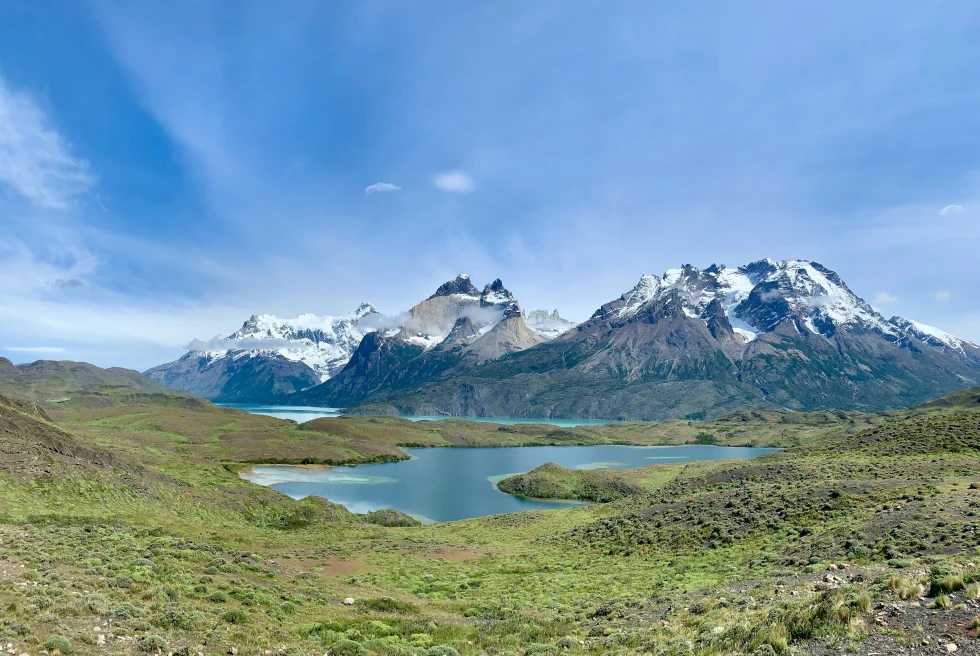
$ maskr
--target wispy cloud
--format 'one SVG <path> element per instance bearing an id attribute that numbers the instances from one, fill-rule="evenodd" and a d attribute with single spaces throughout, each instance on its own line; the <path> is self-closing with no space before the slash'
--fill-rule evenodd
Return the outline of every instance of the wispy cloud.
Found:
<path id="1" fill-rule="evenodd" d="M 469 193 L 475 190 L 475 183 L 473 179 L 467 172 L 460 170 L 454 170 L 441 173 L 436 176 L 433 183 L 436 188 L 447 193 Z"/>
<path id="2" fill-rule="evenodd" d="M 890 293 L 882 291 L 877 292 L 872 300 L 872 304 L 876 306 L 882 306 L 896 303 L 899 299 L 898 297 Z"/>
<path id="3" fill-rule="evenodd" d="M 54 346 L 27 346 L 23 347 L 4 347 L 4 351 L 31 353 L 62 353 L 67 350 L 63 348 Z"/>
<path id="4" fill-rule="evenodd" d="M 940 290 L 935 293 L 935 300 L 939 302 L 947 302 L 952 299 L 952 292 L 945 290 Z"/>
<path id="5" fill-rule="evenodd" d="M 86 161 L 71 156 L 68 143 L 51 124 L 50 120 L 34 97 L 25 91 L 15 91 L 8 86 L 4 78 L 0 74 L 0 181 L 39 207 L 58 209 L 66 209 L 73 198 L 89 189 L 95 180 Z"/>
<path id="6" fill-rule="evenodd" d="M 946 216 L 963 212 L 964 208 L 962 206 L 953 204 L 943 207 L 938 213 L 939 216 Z"/>
<path id="7" fill-rule="evenodd" d="M 386 182 L 378 182 L 365 187 L 365 194 L 369 195 L 377 193 L 384 193 L 393 192 L 401 190 L 401 187 L 392 183 Z"/>

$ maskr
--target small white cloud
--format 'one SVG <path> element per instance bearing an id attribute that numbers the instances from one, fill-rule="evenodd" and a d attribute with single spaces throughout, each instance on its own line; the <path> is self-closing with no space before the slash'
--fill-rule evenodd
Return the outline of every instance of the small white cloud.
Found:
<path id="1" fill-rule="evenodd" d="M 946 302 L 952 299 L 952 292 L 945 290 L 940 290 L 935 293 L 935 300 L 939 302 Z"/>
<path id="2" fill-rule="evenodd" d="M 57 209 L 67 209 L 72 198 L 88 190 L 94 183 L 94 178 L 89 172 L 87 163 L 71 156 L 68 145 L 61 135 L 51 126 L 48 118 L 34 98 L 26 92 L 16 92 L 7 86 L 0 75 L 0 181 L 31 201 L 36 206 Z"/>
<path id="3" fill-rule="evenodd" d="M 436 188 L 447 193 L 469 193 L 475 190 L 475 184 L 473 179 L 467 172 L 460 170 L 454 170 L 441 173 L 436 176 L 433 183 Z"/>
<path id="4" fill-rule="evenodd" d="M 964 209 L 961 205 L 952 204 L 944 207 L 938 213 L 939 216 L 944 216 L 961 213 Z"/>
<path id="5" fill-rule="evenodd" d="M 401 187 L 392 183 L 386 182 L 378 182 L 365 187 L 365 194 L 369 195 L 377 193 L 384 193 L 393 192 L 401 190 Z"/>
<path id="6" fill-rule="evenodd" d="M 879 291 L 875 295 L 872 301 L 872 305 L 881 306 L 896 303 L 899 299 L 894 295 L 887 292 Z"/>
<path id="7" fill-rule="evenodd" d="M 4 347 L 4 350 L 14 352 L 37 353 L 63 353 L 66 349 L 61 347 L 47 346 L 31 346 L 29 347 Z"/>

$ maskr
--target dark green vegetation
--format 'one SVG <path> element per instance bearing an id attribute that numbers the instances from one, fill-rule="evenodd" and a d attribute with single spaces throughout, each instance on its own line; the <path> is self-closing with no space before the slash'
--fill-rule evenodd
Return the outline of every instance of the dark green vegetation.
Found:
<path id="1" fill-rule="evenodd" d="M 637 473 L 629 470 L 609 469 L 583 470 L 569 470 L 555 463 L 548 462 L 531 471 L 505 479 L 498 483 L 499 489 L 510 494 L 543 499 L 565 499 L 598 502 L 607 502 L 614 501 L 643 490 L 643 486 L 632 480 L 638 478 Z"/>
<path id="2" fill-rule="evenodd" d="M 0 639 L 17 652 L 228 654 L 386 654 L 438 656 L 489 654 L 717 654 L 866 651 L 894 652 L 928 641 L 934 648 L 955 642 L 960 653 L 976 653 L 980 586 L 980 391 L 972 390 L 919 408 L 885 415 L 745 413 L 702 424 L 601 426 L 598 437 L 692 442 L 712 435 L 719 441 L 799 444 L 751 461 L 695 462 L 631 470 L 641 490 L 614 502 L 572 509 L 498 516 L 430 526 L 382 527 L 321 499 L 295 501 L 237 478 L 234 464 L 263 456 L 290 459 L 319 448 L 315 458 L 393 453 L 404 438 L 444 441 L 558 439 L 548 427 L 471 427 L 462 422 L 412 427 L 390 418 L 329 420 L 304 427 L 164 395 L 124 395 L 94 404 L 86 394 L 56 405 L 0 400 Z"/>

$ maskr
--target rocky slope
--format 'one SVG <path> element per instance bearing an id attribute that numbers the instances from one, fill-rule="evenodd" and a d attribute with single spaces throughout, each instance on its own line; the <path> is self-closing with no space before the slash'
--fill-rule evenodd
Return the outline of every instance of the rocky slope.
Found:
<path id="1" fill-rule="evenodd" d="M 886 319 L 848 288 L 837 274 L 815 262 L 763 260 L 733 269 L 714 265 L 703 270 L 687 265 L 658 276 L 643 276 L 634 288 L 598 309 L 589 320 L 551 341 L 485 363 L 460 359 L 426 371 L 409 385 L 381 386 L 361 401 L 362 410 L 474 416 L 538 416 L 646 419 L 677 417 L 701 418 L 743 408 L 785 408 L 805 410 L 831 408 L 874 410 L 913 404 L 939 394 L 974 385 L 980 380 L 980 348 L 940 330 L 898 317 Z"/>

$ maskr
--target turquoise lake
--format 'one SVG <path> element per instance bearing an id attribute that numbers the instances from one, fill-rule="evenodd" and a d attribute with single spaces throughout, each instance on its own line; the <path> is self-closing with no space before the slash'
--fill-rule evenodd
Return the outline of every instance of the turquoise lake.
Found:
<path id="1" fill-rule="evenodd" d="M 241 409 L 251 413 L 292 420 L 301 423 L 323 417 L 332 417 L 341 416 L 342 412 L 336 408 L 247 404 L 218 403 L 222 407 Z M 454 417 L 442 415 L 423 416 L 419 415 L 398 415 L 399 417 L 414 421 L 434 421 L 450 419 L 464 419 L 468 421 L 493 423 L 510 425 L 517 424 L 541 424 L 565 427 L 600 425 L 611 423 L 607 420 L 577 420 L 526 418 L 494 418 Z"/>
<path id="2" fill-rule="evenodd" d="M 316 495 L 344 505 L 353 512 L 363 513 L 384 508 L 395 508 L 425 522 L 438 522 L 520 511 L 549 509 L 582 504 L 571 502 L 547 501 L 512 496 L 499 491 L 496 482 L 511 475 L 528 471 L 547 462 L 555 462 L 567 468 L 632 467 L 685 461 L 756 457 L 775 450 L 763 448 L 704 446 L 633 447 L 627 446 L 543 446 L 538 447 L 441 448 L 404 449 L 413 458 L 406 461 L 324 469 L 270 465 L 257 466 L 244 476 L 256 483 L 269 486 L 296 499 Z"/>

